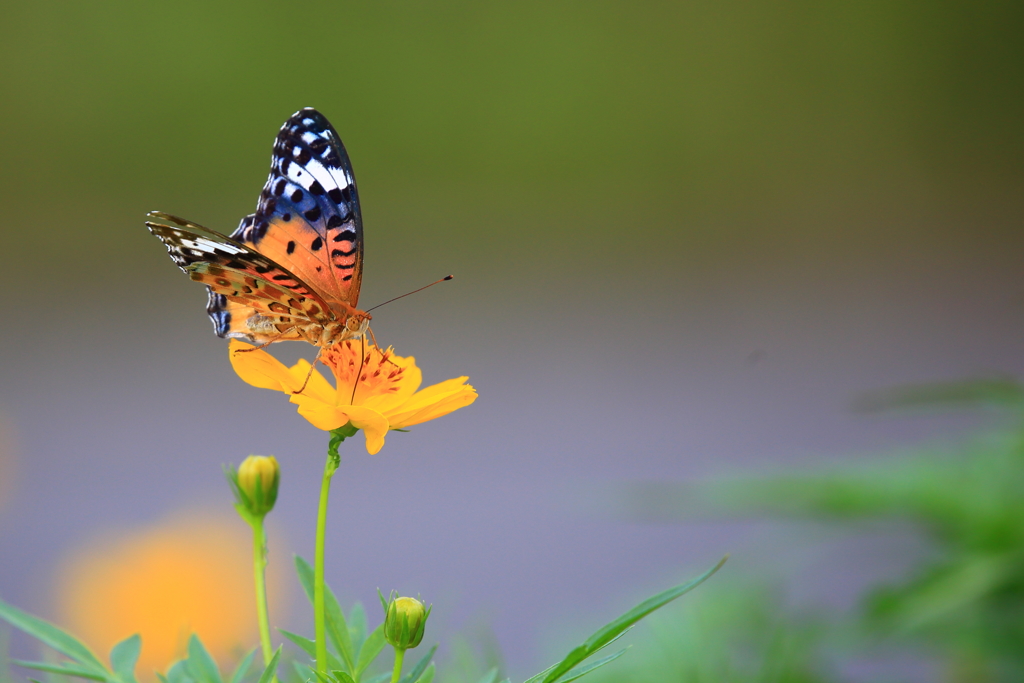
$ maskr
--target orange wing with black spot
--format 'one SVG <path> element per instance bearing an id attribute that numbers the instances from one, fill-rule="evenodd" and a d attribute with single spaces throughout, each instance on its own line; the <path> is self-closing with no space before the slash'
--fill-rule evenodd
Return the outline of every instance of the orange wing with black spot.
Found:
<path id="1" fill-rule="evenodd" d="M 149 215 L 178 224 L 174 226 L 148 221 L 149 230 L 164 243 L 172 259 L 192 279 L 206 284 L 209 291 L 207 310 L 213 320 L 217 336 L 242 338 L 256 342 L 302 339 L 295 328 L 312 323 L 323 325 L 338 319 L 325 301 L 295 275 L 266 256 L 224 235 L 168 214 L 154 212 Z"/>
<path id="2" fill-rule="evenodd" d="M 287 268 L 318 294 L 338 315 L 348 315 L 356 309 L 362 276 L 363 230 L 357 190 L 350 160 L 340 139 L 328 120 L 314 109 L 307 108 L 295 113 L 281 128 L 274 145 L 270 175 L 260 197 L 256 213 L 245 218 L 231 237 Z"/>

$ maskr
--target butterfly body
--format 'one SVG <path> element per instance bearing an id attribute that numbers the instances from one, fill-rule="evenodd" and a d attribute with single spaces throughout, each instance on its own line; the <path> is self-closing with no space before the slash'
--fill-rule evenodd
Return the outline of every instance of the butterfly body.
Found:
<path id="1" fill-rule="evenodd" d="M 308 108 L 295 113 L 284 125 L 275 140 L 270 175 L 261 193 L 256 212 L 245 217 L 230 236 L 159 211 L 148 215 L 166 222 L 148 221 L 147 228 L 165 244 L 173 261 L 192 279 L 208 286 L 207 310 L 218 336 L 243 339 L 260 344 L 299 339 L 321 347 L 365 334 L 371 316 L 357 308 L 362 272 L 363 241 L 361 215 L 355 181 L 348 155 L 330 123 L 316 110 Z"/>

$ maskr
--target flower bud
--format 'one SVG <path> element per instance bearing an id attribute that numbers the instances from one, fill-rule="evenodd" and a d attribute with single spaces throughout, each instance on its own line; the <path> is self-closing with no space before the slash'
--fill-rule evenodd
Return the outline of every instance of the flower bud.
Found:
<path id="1" fill-rule="evenodd" d="M 256 517 L 263 517 L 274 507 L 278 493 L 279 479 L 279 466 L 274 456 L 248 456 L 235 472 L 232 468 L 228 473 L 229 480 L 233 485 L 239 507 Z"/>
<path id="2" fill-rule="evenodd" d="M 430 608 L 424 608 L 423 603 L 416 599 L 408 597 L 400 597 L 387 602 L 384 632 L 386 641 L 399 651 L 414 648 L 419 645 L 423 637 L 425 625 L 430 612 Z"/>

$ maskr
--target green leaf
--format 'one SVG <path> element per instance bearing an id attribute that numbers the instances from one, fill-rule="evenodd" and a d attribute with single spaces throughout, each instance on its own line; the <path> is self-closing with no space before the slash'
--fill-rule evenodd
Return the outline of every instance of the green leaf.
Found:
<path id="1" fill-rule="evenodd" d="M 315 661 L 316 657 L 316 648 L 315 641 L 282 629 L 277 629 L 280 633 L 303 650 Z M 342 664 L 333 653 L 328 652 L 328 666 L 332 669 L 342 669 Z"/>
<path id="2" fill-rule="evenodd" d="M 52 624 L 20 610 L 0 600 L 0 617 L 15 627 L 36 638 L 55 650 L 67 656 L 95 674 L 100 675 L 106 678 L 110 672 L 89 648 L 74 637 Z"/>
<path id="3" fill-rule="evenodd" d="M 11 629 L 4 627 L 0 629 L 0 683 L 13 683 L 13 679 L 10 674 L 10 668 L 8 664 L 10 639 Z"/>
<path id="4" fill-rule="evenodd" d="M 495 683 L 500 669 L 496 666 L 489 669 L 479 681 L 478 683 Z"/>
<path id="5" fill-rule="evenodd" d="M 295 634 L 283 629 L 278 629 L 279 633 L 280 633 L 299 647 L 315 660 L 316 654 L 316 647 L 314 641 L 303 636 Z"/>
<path id="6" fill-rule="evenodd" d="M 155 674 L 160 682 L 163 683 L 169 683 L 167 678 L 166 676 L 159 672 L 155 672 Z"/>
<path id="7" fill-rule="evenodd" d="M 554 669 L 557 665 L 557 663 L 550 666 L 544 670 L 527 679 L 524 683 L 534 683 L 544 678 L 547 674 L 549 672 Z"/>
<path id="8" fill-rule="evenodd" d="M 577 679 L 613 661 L 621 656 L 626 652 L 628 648 L 624 649 L 595 661 L 572 669 L 568 672 L 557 679 L 556 683 L 568 683 Z"/>
<path id="9" fill-rule="evenodd" d="M 314 670 L 306 664 L 292 659 L 292 664 L 302 683 L 307 683 L 315 679 Z"/>
<path id="10" fill-rule="evenodd" d="M 434 678 L 436 669 L 434 664 L 432 661 L 418 680 L 418 683 L 431 683 Z"/>
<path id="11" fill-rule="evenodd" d="M 337 683 L 332 676 L 314 669 L 312 672 L 315 676 L 315 677 L 319 679 L 321 683 Z"/>
<path id="12" fill-rule="evenodd" d="M 368 637 L 360 650 L 358 660 L 355 671 L 355 678 L 358 679 L 362 673 L 376 658 L 384 647 L 386 643 L 384 635 L 384 624 L 382 623 Z"/>
<path id="13" fill-rule="evenodd" d="M 350 674 L 344 671 L 338 670 L 334 670 L 329 673 L 330 674 L 311 669 L 311 673 L 320 679 L 321 683 L 356 683 Z"/>
<path id="14" fill-rule="evenodd" d="M 993 408 L 1020 410 L 1024 407 L 1024 386 L 1011 379 L 994 378 L 907 386 L 865 394 L 855 402 L 853 408 L 861 412 L 879 412 L 900 409 L 933 409 Z"/>
<path id="15" fill-rule="evenodd" d="M 933 624 L 956 619 L 956 615 L 968 613 L 972 606 L 982 604 L 987 596 L 999 595 L 1001 586 L 1011 585 L 1018 571 L 1019 559 L 1012 555 L 996 556 L 962 553 L 966 556 L 936 568 L 897 590 L 891 589 L 877 593 L 869 603 L 870 615 L 879 618 L 889 627 L 904 631 L 912 631 Z"/>
<path id="16" fill-rule="evenodd" d="M 337 600 L 330 588 L 325 585 L 325 610 L 327 633 L 335 648 L 346 663 L 348 671 L 353 671 L 357 655 L 354 645 L 351 641 L 349 628 L 343 613 Z"/>
<path id="17" fill-rule="evenodd" d="M 528 679 L 525 683 L 536 683 L 542 679 L 559 664 L 557 663 Z M 605 647 L 612 644 L 627 634 L 630 629 L 627 629 L 600 648 L 589 654 L 591 656 Z M 584 646 L 580 646 L 574 649 L 574 651 L 579 649 Z"/>
<path id="18" fill-rule="evenodd" d="M 189 674 L 189 672 L 186 660 L 179 660 L 168 670 L 167 677 L 170 683 L 191 683 L 193 679 Z"/>
<path id="19" fill-rule="evenodd" d="M 585 658 L 592 656 L 598 652 L 612 644 L 626 635 L 632 627 L 629 627 L 620 633 L 603 645 L 589 652 Z M 546 675 L 555 668 L 559 664 L 556 664 L 539 674 L 528 680 L 531 681 L 537 681 L 546 678 Z M 573 649 L 575 652 L 585 649 L 585 644 Z"/>
<path id="20" fill-rule="evenodd" d="M 580 663 L 616 639 L 643 617 L 694 588 L 718 571 L 728 558 L 727 555 L 714 567 L 695 579 L 662 592 L 642 602 L 616 619 L 599 629 L 582 644 L 571 651 L 564 659 L 549 670 L 543 678 L 543 683 L 552 683 L 560 678 Z M 540 674 L 528 680 L 529 683 L 538 679 Z"/>
<path id="21" fill-rule="evenodd" d="M 112 668 L 115 674 L 127 683 L 132 683 L 136 681 L 134 672 L 141 649 L 141 636 L 136 634 L 116 644 L 111 650 L 110 657 Z"/>
<path id="22" fill-rule="evenodd" d="M 384 683 L 390 680 L 393 672 L 385 672 L 364 681 L 361 683 Z"/>
<path id="23" fill-rule="evenodd" d="M 305 559 L 298 555 L 294 555 L 294 561 L 298 577 L 310 603 L 313 604 L 314 600 L 314 587 L 315 573 L 313 568 Z"/>
<path id="24" fill-rule="evenodd" d="M 347 423 L 341 427 L 330 431 L 330 438 L 328 448 L 328 455 L 339 460 L 341 455 L 338 452 L 338 447 L 345 439 L 354 435 L 358 432 L 358 429 L 352 426 L 351 423 Z"/>
<path id="25" fill-rule="evenodd" d="M 216 663 L 208 652 L 197 635 L 193 634 L 189 639 L 187 648 L 188 656 L 187 665 L 189 672 L 194 679 L 200 683 L 223 683 Z"/>
<path id="26" fill-rule="evenodd" d="M 438 645 L 435 644 L 417 663 L 409 673 L 401 679 L 400 683 L 416 683 L 428 667 L 435 652 L 436 652 Z"/>
<path id="27" fill-rule="evenodd" d="M 110 678 L 108 674 L 96 672 L 90 668 L 67 663 L 61 664 L 56 664 L 41 662 L 34 662 L 12 659 L 11 662 L 18 666 L 31 669 L 70 676 L 85 678 L 98 681 L 106 681 Z"/>
<path id="28" fill-rule="evenodd" d="M 355 662 L 359 652 L 352 643 L 348 625 L 339 604 L 330 587 L 325 585 L 325 610 L 327 633 L 336 651 L 340 654 L 346 665 L 345 669 L 350 672 L 355 670 Z M 294 559 L 298 576 L 311 605 L 314 604 L 314 570 L 306 560 L 297 555 Z"/>
<path id="29" fill-rule="evenodd" d="M 260 677 L 258 683 L 271 683 L 276 674 L 276 670 L 281 651 L 281 646 L 279 646 L 275 652 L 270 662 L 266 667 Z"/>
<path id="30" fill-rule="evenodd" d="M 250 668 L 253 660 L 256 653 L 256 649 L 253 649 L 239 662 L 230 679 L 230 683 L 240 683 Z"/>
<path id="31" fill-rule="evenodd" d="M 366 615 L 361 603 L 356 602 L 350 611 L 349 616 L 349 630 L 351 639 L 353 656 L 354 659 L 359 659 L 360 653 L 366 639 L 368 630 L 368 625 Z"/>

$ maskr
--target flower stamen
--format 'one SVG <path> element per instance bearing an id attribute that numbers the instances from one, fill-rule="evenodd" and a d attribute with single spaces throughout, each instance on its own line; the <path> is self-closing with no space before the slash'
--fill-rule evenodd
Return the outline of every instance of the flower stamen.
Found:
<path id="1" fill-rule="evenodd" d="M 365 337 L 360 337 L 361 344 L 360 365 L 359 372 L 361 374 L 364 363 L 369 361 L 369 355 L 363 356 L 363 352 L 365 351 Z M 358 382 L 353 382 L 353 385 L 350 400 L 350 404 L 354 405 L 355 403 L 356 392 L 358 387 Z M 341 386 L 340 382 L 340 378 L 337 378 L 338 386 Z"/>
<path id="2" fill-rule="evenodd" d="M 350 404 L 356 405 L 358 395 L 360 402 L 371 396 L 397 391 L 397 385 L 402 381 L 404 368 L 396 364 L 390 357 L 392 349 L 382 351 L 376 347 L 372 346 L 360 355 L 358 367 L 353 358 L 355 349 L 346 341 L 346 349 L 327 348 L 324 353 L 322 363 L 332 370 L 338 387 L 353 387 L 349 397 Z M 385 372 L 384 363 L 392 364 L 395 369 Z"/>

